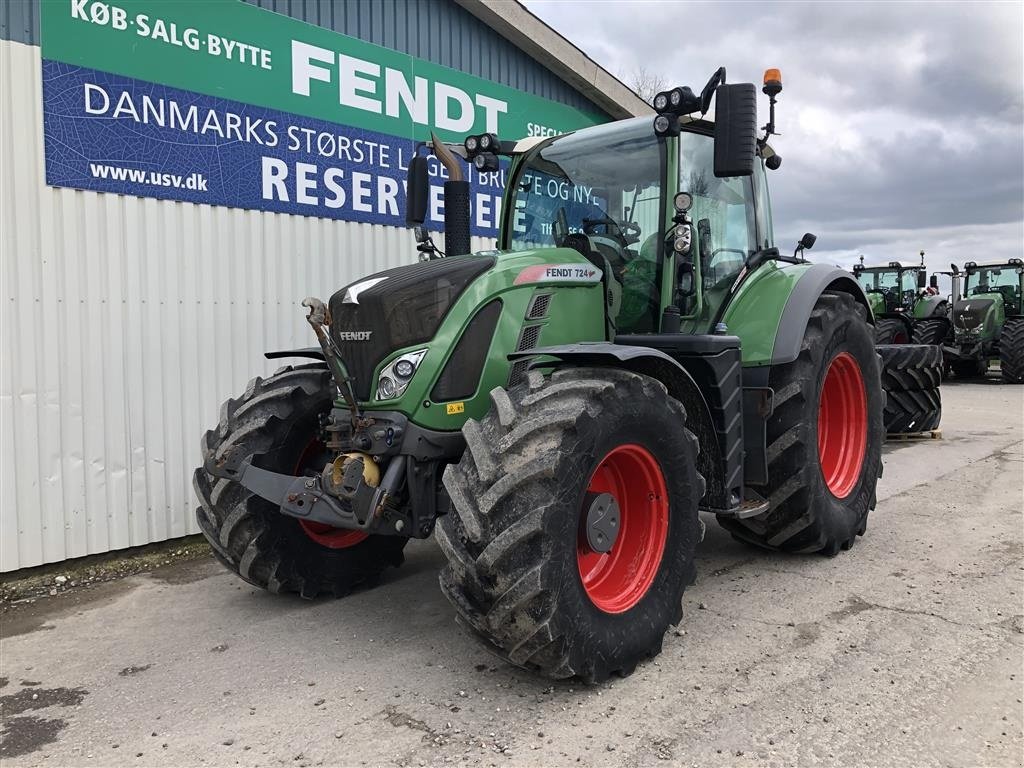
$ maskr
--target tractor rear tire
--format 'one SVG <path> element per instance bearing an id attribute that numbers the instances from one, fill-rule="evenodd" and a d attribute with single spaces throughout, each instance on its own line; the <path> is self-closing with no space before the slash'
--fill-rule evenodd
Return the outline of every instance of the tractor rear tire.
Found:
<path id="1" fill-rule="evenodd" d="M 193 483 L 200 505 L 196 513 L 198 523 L 219 562 L 249 583 L 272 592 L 295 592 L 308 599 L 324 593 L 342 597 L 356 586 L 373 584 L 387 566 L 400 566 L 407 539 L 332 528 L 286 516 L 271 502 L 256 495 L 234 481 L 212 476 L 201 467 L 194 472 Z M 242 397 L 223 404 L 218 426 L 204 435 L 201 445 L 203 460 L 229 450 L 253 457 L 253 465 L 272 471 L 300 475 L 306 467 L 318 474 L 327 460 L 319 440 L 320 420 L 332 407 L 333 391 L 330 374 L 322 363 L 282 368 L 269 377 L 252 379 Z"/>
<path id="2" fill-rule="evenodd" d="M 866 528 L 868 513 L 876 504 L 876 484 L 881 472 L 881 448 L 884 438 L 882 418 L 883 402 L 878 360 L 865 310 L 847 293 L 826 292 L 819 298 L 809 318 L 798 358 L 791 363 L 772 367 L 769 382 L 774 391 L 774 410 L 767 427 L 768 486 L 754 488 L 771 504 L 768 512 L 744 520 L 720 516 L 719 523 L 737 539 L 761 547 L 799 553 L 820 553 L 831 556 L 850 548 Z"/>
<path id="3" fill-rule="evenodd" d="M 1019 384 L 1024 383 L 1024 317 L 1013 317 L 1006 320 L 1002 329 L 999 340 L 1001 377 L 1004 383 Z"/>
<path id="4" fill-rule="evenodd" d="M 694 551 L 701 537 L 697 506 L 705 485 L 697 470 L 697 439 L 685 428 L 686 412 L 656 379 L 614 368 L 570 368 L 556 371 L 549 379 L 532 370 L 523 385 L 491 391 L 492 408 L 481 421 L 468 420 L 463 429 L 467 446 L 460 463 L 447 467 L 443 479 L 454 509 L 439 520 L 436 537 L 448 561 L 440 576 L 441 589 L 456 609 L 458 620 L 497 655 L 518 666 L 558 679 L 577 676 L 588 682 L 599 682 L 614 674 L 629 675 L 640 661 L 660 653 L 665 630 L 681 621 L 683 591 L 695 578 Z M 608 551 L 593 546 L 595 530 L 588 522 L 601 518 L 598 500 L 609 495 L 617 502 L 621 521 Z"/>
<path id="5" fill-rule="evenodd" d="M 876 344 L 903 344 L 910 343 L 911 339 L 911 335 L 908 331 L 907 323 L 900 319 L 894 318 L 882 318 L 877 320 L 874 328 Z"/>
<path id="6" fill-rule="evenodd" d="M 918 345 L 941 345 L 946 338 L 950 327 L 948 320 L 943 317 L 933 317 L 922 319 L 914 322 L 913 326 L 912 343 Z"/>
<path id="7" fill-rule="evenodd" d="M 881 359 L 881 378 L 886 397 L 884 420 L 887 434 L 900 434 L 925 432 L 938 428 L 941 418 L 941 399 L 940 388 L 943 366 L 942 350 L 935 345 L 883 345 L 876 348 Z"/>

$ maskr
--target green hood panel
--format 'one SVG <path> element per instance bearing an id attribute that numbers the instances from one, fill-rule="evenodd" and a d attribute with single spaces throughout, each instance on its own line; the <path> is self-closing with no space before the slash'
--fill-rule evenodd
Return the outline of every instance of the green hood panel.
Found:
<path id="1" fill-rule="evenodd" d="M 380 371 L 396 358 L 409 352 L 426 349 L 426 353 L 401 397 L 382 401 L 371 400 L 362 404 L 367 411 L 382 410 L 403 412 L 417 425 L 434 430 L 459 430 L 467 418 L 480 418 L 489 410 L 489 390 L 508 383 L 511 366 L 506 356 L 528 342 L 529 348 L 582 341 L 606 341 L 602 273 L 576 250 L 563 248 L 542 248 L 526 251 L 492 251 L 467 257 L 484 256 L 494 259 L 494 265 L 471 282 L 452 304 L 432 339 L 416 346 L 393 350 L 374 370 L 372 394 Z M 478 385 L 472 396 L 453 402 L 433 402 L 430 395 L 447 362 L 457 351 L 459 341 L 479 310 L 497 300 L 501 302 L 501 310 L 485 357 Z M 550 294 L 543 316 L 527 320 L 526 316 L 535 295 Z"/>

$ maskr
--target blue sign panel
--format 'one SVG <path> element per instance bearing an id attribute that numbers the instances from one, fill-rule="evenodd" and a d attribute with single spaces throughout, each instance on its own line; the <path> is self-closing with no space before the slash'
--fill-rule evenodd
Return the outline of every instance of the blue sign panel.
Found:
<path id="1" fill-rule="evenodd" d="M 49 185 L 404 227 L 406 166 L 416 145 L 410 140 L 196 93 L 44 59 L 43 80 L 46 180 Z M 472 188 L 472 234 L 487 237 L 496 237 L 505 170 L 482 174 L 467 166 Z M 444 169 L 431 157 L 432 182 L 427 227 L 442 228 Z"/>

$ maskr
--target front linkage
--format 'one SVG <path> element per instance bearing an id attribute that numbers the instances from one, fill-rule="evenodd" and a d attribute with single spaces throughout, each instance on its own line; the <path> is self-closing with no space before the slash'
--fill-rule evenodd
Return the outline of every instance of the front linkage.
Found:
<path id="1" fill-rule="evenodd" d="M 420 538 L 428 537 L 447 500 L 438 480 L 444 463 L 459 458 L 465 443 L 460 433 L 434 432 L 410 423 L 406 416 L 397 412 L 375 412 L 371 415 L 361 413 L 345 363 L 324 328 L 330 324 L 329 310 L 321 300 L 307 297 L 301 304 L 310 309 L 307 319 L 317 337 L 334 382 L 347 408 L 333 407 L 323 426 L 326 447 L 336 456 L 316 475 L 296 476 L 257 467 L 258 457 L 231 448 L 205 458 L 204 468 L 211 476 L 232 480 L 258 496 L 279 506 L 280 513 L 308 522 L 367 533 Z"/>

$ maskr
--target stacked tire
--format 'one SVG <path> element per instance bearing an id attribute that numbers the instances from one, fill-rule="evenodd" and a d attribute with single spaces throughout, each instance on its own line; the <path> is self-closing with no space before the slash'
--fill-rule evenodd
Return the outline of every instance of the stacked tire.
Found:
<path id="1" fill-rule="evenodd" d="M 901 434 L 926 432 L 938 428 L 941 418 L 941 402 L 940 387 L 942 376 L 943 361 L 941 348 L 934 345 L 898 344 L 894 345 L 878 345 L 876 349 L 880 357 L 882 386 L 886 394 L 884 410 L 884 425 L 887 434 Z"/>
<path id="2" fill-rule="evenodd" d="M 999 342 L 1001 379 L 1006 383 L 1017 384 L 1024 384 L 1024 316 L 1008 317 L 1001 331 Z"/>

